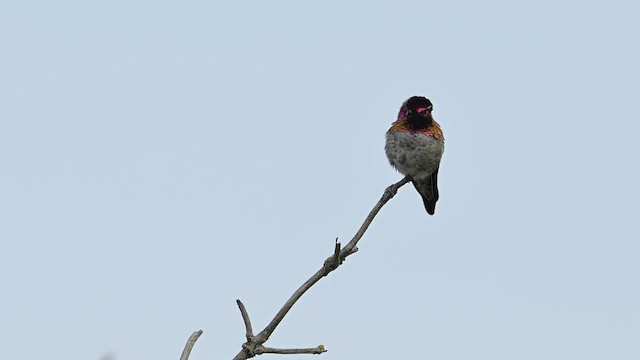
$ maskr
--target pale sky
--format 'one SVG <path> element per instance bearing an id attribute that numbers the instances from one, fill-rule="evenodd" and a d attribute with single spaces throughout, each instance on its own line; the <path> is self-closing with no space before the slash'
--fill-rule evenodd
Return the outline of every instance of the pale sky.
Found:
<path id="1" fill-rule="evenodd" d="M 195 330 L 204 330 L 189 359 L 232 359 L 244 340 L 244 327 L 234 299 L 245 302 L 257 332 L 262 329 L 296 288 L 321 266 L 337 237 L 348 242 L 387 185 L 402 179 L 389 165 L 384 154 L 384 136 L 403 101 L 414 94 L 430 98 L 447 142 L 440 170 L 440 197 L 435 216 L 427 216 L 417 191 L 406 185 L 382 210 L 359 244 L 360 251 L 304 295 L 265 345 L 276 347 L 312 347 L 322 343 L 329 351 L 313 359 L 582 359 L 640 359 L 640 233 L 638 229 L 640 128 L 640 4 L 636 1 L 351 1 L 302 2 L 298 1 L 6 1 L 0 3 L 0 316 L 0 359 L 154 360 L 178 359 L 187 338 Z M 311 355 L 286 356 L 286 360 L 309 359 Z"/>

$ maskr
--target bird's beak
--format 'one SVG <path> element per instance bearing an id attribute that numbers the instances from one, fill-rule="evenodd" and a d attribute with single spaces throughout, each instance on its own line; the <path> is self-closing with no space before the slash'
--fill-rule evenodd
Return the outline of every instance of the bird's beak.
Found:
<path id="1" fill-rule="evenodd" d="M 429 106 L 425 108 L 419 108 L 417 109 L 417 113 L 421 115 L 431 114 L 433 107 L 431 106 Z"/>

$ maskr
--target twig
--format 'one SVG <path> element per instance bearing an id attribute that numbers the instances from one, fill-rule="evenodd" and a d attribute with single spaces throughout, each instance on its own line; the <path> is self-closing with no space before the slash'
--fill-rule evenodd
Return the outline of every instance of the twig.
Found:
<path id="1" fill-rule="evenodd" d="M 356 245 L 380 210 L 390 199 L 394 197 L 400 187 L 411 181 L 411 177 L 407 176 L 400 181 L 386 188 L 381 198 L 371 211 L 361 226 L 352 239 L 341 251 L 340 257 L 342 261 L 348 256 L 357 251 Z"/>
<path id="2" fill-rule="evenodd" d="M 234 358 L 234 360 L 245 360 L 259 354 L 266 352 L 265 349 L 282 351 L 305 350 L 303 349 L 275 349 L 267 348 L 262 345 L 267 341 L 273 332 L 292 307 L 302 295 L 318 281 L 337 268 L 350 255 L 354 253 L 358 250 L 356 245 L 363 235 L 379 211 L 390 199 L 394 197 L 398 189 L 407 183 L 411 181 L 410 177 L 406 177 L 394 184 L 386 188 L 383 195 L 370 212 L 361 226 L 349 243 L 341 249 L 341 245 L 336 239 L 336 244 L 334 248 L 334 253 L 324 262 L 323 266 L 295 291 L 266 327 L 257 335 L 251 338 L 242 346 L 243 348 Z M 244 319 L 246 314 L 245 327 L 248 321 L 250 323 L 246 309 L 242 313 L 242 306 L 241 311 Z M 321 346 L 321 352 L 325 352 L 324 346 Z M 306 353 L 315 353 L 313 352 L 303 352 Z"/>
<path id="3" fill-rule="evenodd" d="M 261 352 L 262 353 L 285 354 L 320 354 L 327 351 L 323 345 L 319 345 L 318 347 L 312 348 L 288 349 L 283 349 L 266 347 L 262 347 Z"/>
<path id="4" fill-rule="evenodd" d="M 334 253 L 332 257 L 326 260 L 325 265 L 331 267 L 332 269 L 333 270 L 339 266 L 341 262 L 340 259 L 341 244 L 338 240 L 338 238 L 336 238 L 335 246 L 334 249 Z"/>
<path id="5" fill-rule="evenodd" d="M 238 299 L 236 301 L 239 308 L 245 325 L 246 331 L 246 337 L 247 341 L 251 341 L 253 337 L 253 331 L 250 319 L 247 311 L 243 303 Z"/>
<path id="6" fill-rule="evenodd" d="M 201 330 L 197 330 L 199 331 L 194 331 L 190 337 L 189 338 L 187 342 L 180 358 L 180 360 L 188 360 L 189 357 L 192 349 L 194 345 L 198 338 L 202 335 L 203 331 Z"/>

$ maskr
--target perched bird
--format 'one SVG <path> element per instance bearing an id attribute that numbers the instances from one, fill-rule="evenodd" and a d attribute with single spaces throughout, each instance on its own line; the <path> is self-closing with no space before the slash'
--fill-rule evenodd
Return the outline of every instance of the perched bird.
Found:
<path id="1" fill-rule="evenodd" d="M 435 211 L 435 206 L 439 196 L 437 180 L 440 161 L 444 150 L 444 140 L 443 133 L 439 125 L 432 117 L 433 106 L 430 100 L 421 96 L 413 96 L 404 102 L 401 107 L 396 120 L 386 134 L 386 141 L 385 150 L 390 164 L 405 176 L 410 176 L 413 184 L 422 197 L 426 211 L 432 216 Z"/>

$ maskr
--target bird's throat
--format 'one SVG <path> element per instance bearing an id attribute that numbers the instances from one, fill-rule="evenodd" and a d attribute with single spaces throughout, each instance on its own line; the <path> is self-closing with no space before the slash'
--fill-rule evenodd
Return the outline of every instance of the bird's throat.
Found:
<path id="1" fill-rule="evenodd" d="M 416 130 L 414 131 L 422 130 L 426 129 L 432 126 L 433 122 L 433 118 L 430 116 L 424 117 L 426 116 L 422 116 L 416 115 L 418 116 L 411 116 L 407 117 L 406 121 L 407 127 L 411 130 Z"/>

